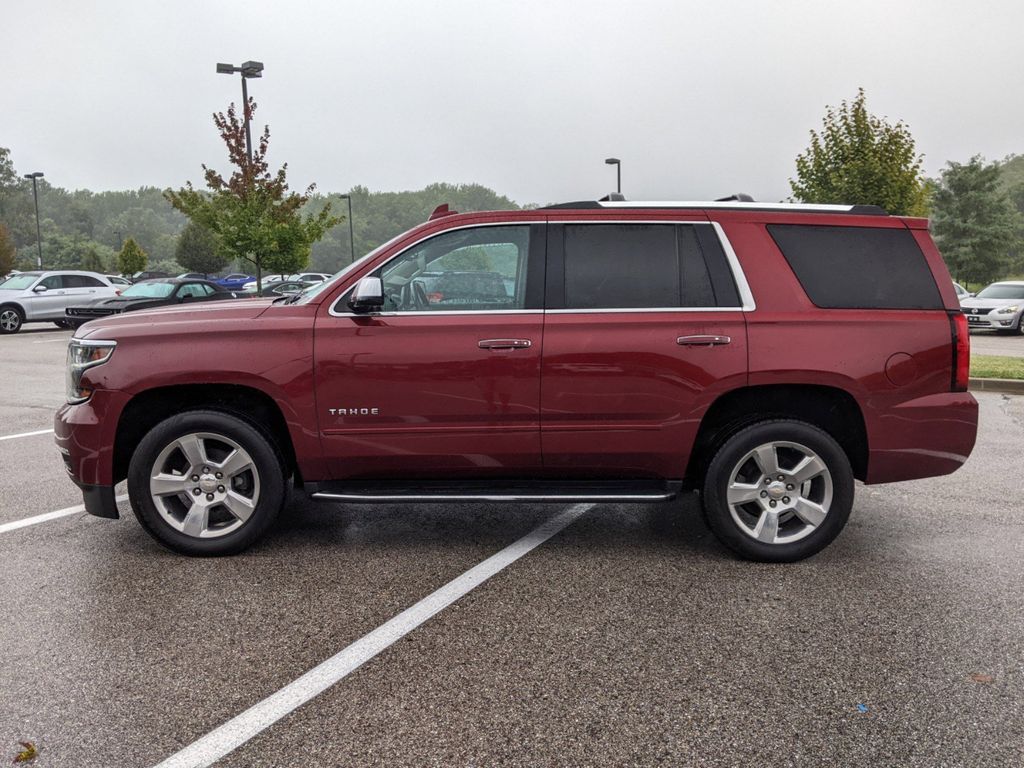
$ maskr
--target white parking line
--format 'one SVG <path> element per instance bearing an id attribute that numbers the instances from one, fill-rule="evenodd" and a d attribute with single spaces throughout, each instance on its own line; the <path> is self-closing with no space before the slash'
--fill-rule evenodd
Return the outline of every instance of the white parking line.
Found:
<path id="1" fill-rule="evenodd" d="M 42 514 L 8 523 L 0 524 L 0 534 L 76 514 L 85 512 L 85 506 L 80 504 L 75 506 L 55 511 Z M 120 502 L 128 499 L 127 495 L 115 497 L 115 501 Z"/>
<path id="2" fill-rule="evenodd" d="M 19 438 L 53 433 L 54 429 L 48 429 L 35 431 L 10 435 L 0 436 L 0 441 L 9 440 Z"/>
<path id="3" fill-rule="evenodd" d="M 475 566 L 279 690 L 160 763 L 155 768 L 196 768 L 209 766 L 264 730 L 280 719 L 326 690 L 410 632 L 496 574 L 571 524 L 596 505 L 592 504 L 577 504 L 559 513 L 517 541 Z"/>
<path id="4" fill-rule="evenodd" d="M 55 343 L 62 342 L 66 343 L 70 340 L 71 336 L 64 336 L 60 338 L 49 339 L 37 341 L 34 341 L 31 343 L 36 344 Z"/>

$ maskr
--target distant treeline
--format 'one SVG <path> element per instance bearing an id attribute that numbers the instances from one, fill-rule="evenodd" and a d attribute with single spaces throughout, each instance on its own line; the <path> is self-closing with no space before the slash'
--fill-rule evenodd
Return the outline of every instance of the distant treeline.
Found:
<path id="1" fill-rule="evenodd" d="M 131 237 L 148 253 L 148 268 L 174 273 L 182 271 L 174 260 L 179 235 L 188 219 L 171 207 L 158 187 L 146 187 L 130 191 L 93 192 L 88 190 L 71 191 L 50 184 L 44 177 L 38 184 L 44 268 L 78 268 L 87 252 L 96 251 L 109 271 L 115 271 L 114 259 L 121 242 Z M 373 192 L 361 186 L 351 189 L 355 252 L 358 257 L 407 229 L 426 220 L 433 209 L 444 202 L 459 211 L 518 209 L 517 203 L 481 185 L 436 183 L 417 191 Z M 0 224 L 6 225 L 17 251 L 17 265 L 22 269 L 36 266 L 36 234 L 31 182 L 23 178 L 24 169 L 14 169 L 8 150 L 0 148 Z M 310 270 L 332 273 L 353 260 L 347 220 L 332 229 L 311 249 Z M 330 199 L 334 213 L 348 217 L 348 202 L 337 194 L 313 195 L 303 212 L 314 214 Z"/>

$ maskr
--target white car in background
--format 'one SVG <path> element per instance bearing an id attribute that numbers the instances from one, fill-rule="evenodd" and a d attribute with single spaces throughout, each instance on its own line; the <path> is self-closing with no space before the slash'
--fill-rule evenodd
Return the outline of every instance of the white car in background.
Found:
<path id="1" fill-rule="evenodd" d="M 973 297 L 961 300 L 961 308 L 968 321 L 969 328 L 1013 332 L 1024 335 L 1024 281 L 1005 281 L 991 284 L 980 291 Z"/>
<path id="2" fill-rule="evenodd" d="M 25 271 L 0 282 L 0 334 L 10 334 L 19 332 L 25 322 L 52 322 L 60 327 L 68 327 L 65 318 L 65 311 L 68 306 L 85 303 L 94 299 L 117 297 L 120 289 L 112 285 L 106 276 L 94 272 L 66 270 L 54 271 Z"/>

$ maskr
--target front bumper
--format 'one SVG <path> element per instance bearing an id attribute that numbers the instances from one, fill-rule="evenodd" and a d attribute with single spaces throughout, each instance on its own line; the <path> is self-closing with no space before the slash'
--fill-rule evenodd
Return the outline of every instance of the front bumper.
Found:
<path id="1" fill-rule="evenodd" d="M 976 315 L 965 312 L 969 329 L 984 330 L 1010 330 L 1018 327 L 1018 324 L 1021 320 L 1020 315 L 1006 314 L 1001 315 L 994 312 Z"/>
<path id="2" fill-rule="evenodd" d="M 118 517 L 113 491 L 113 487 L 120 478 L 114 478 L 114 449 L 119 417 L 131 395 L 113 390 L 96 390 L 87 402 L 73 405 L 65 404 L 56 413 L 54 421 L 55 441 L 70 477 L 82 489 L 87 512 L 105 517 Z"/>

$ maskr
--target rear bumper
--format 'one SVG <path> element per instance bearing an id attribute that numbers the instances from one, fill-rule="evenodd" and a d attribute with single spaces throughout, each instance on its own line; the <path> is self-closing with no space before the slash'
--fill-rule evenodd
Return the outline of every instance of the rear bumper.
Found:
<path id="1" fill-rule="evenodd" d="M 978 403 L 970 393 L 943 393 L 919 398 L 894 406 L 875 418 L 868 426 L 869 454 L 866 483 L 873 484 L 918 479 L 943 475 L 954 472 L 967 460 L 975 444 L 978 420 Z"/>

